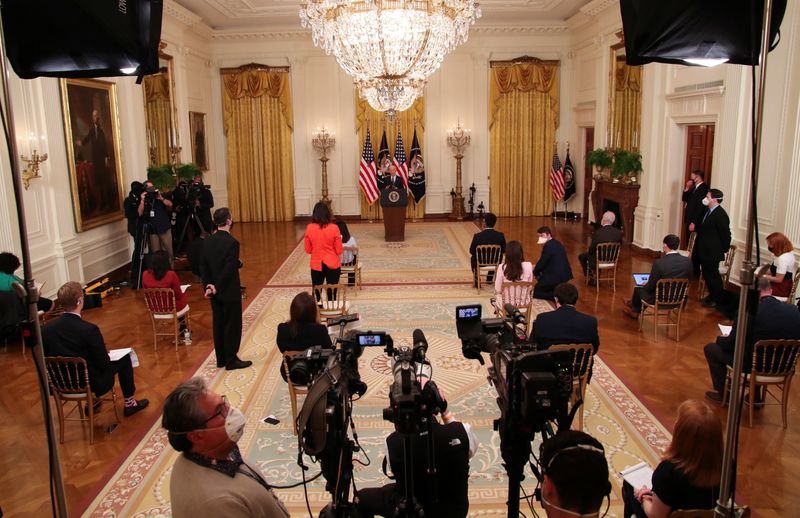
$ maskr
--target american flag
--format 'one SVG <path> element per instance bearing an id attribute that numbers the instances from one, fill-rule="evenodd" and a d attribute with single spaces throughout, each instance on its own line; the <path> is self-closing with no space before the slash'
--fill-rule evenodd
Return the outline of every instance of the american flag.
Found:
<path id="1" fill-rule="evenodd" d="M 406 155 L 402 138 L 400 131 L 398 129 L 398 133 L 395 148 L 393 162 L 402 178 L 406 189 L 408 188 L 408 166 L 406 162 Z"/>
<path id="2" fill-rule="evenodd" d="M 359 184 L 369 204 L 372 205 L 378 199 L 379 195 L 376 174 L 376 166 L 374 158 L 374 150 L 372 144 L 369 129 L 367 133 L 364 143 L 363 151 L 360 163 L 359 180 Z"/>
<path id="3" fill-rule="evenodd" d="M 563 199 L 565 194 L 565 187 L 563 167 L 556 150 L 554 153 L 551 171 L 550 174 L 550 183 L 554 199 L 559 200 Z"/>

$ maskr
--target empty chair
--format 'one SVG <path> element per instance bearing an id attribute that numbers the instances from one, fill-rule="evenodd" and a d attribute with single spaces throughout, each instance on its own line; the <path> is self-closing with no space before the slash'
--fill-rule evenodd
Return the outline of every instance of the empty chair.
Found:
<path id="1" fill-rule="evenodd" d="M 344 246 L 342 257 L 345 258 L 352 257 L 352 260 L 345 262 L 343 259 L 341 266 L 341 275 L 340 279 L 345 279 L 349 284 L 349 275 L 353 275 L 354 279 L 354 284 L 357 289 L 361 289 L 361 285 L 362 281 L 361 276 L 361 264 L 359 261 L 359 248 L 356 246 Z"/>
<path id="2" fill-rule="evenodd" d="M 686 252 L 688 253 L 686 255 L 691 258 L 696 241 L 697 237 L 697 233 L 695 232 L 691 232 L 689 236 Z"/>
<path id="3" fill-rule="evenodd" d="M 597 244 L 595 255 L 595 263 L 593 267 L 590 263 L 587 269 L 586 281 L 587 285 L 594 279 L 599 292 L 600 281 L 611 281 L 614 292 L 616 289 L 616 276 L 617 264 L 621 247 L 620 242 L 606 242 Z"/>
<path id="4" fill-rule="evenodd" d="M 186 305 L 182 310 L 177 311 L 176 307 L 175 294 L 172 288 L 150 288 L 142 290 L 145 302 L 149 311 L 153 328 L 154 347 L 157 351 L 158 336 L 169 336 L 173 338 L 177 352 L 179 342 L 179 319 L 183 319 L 185 325 L 187 330 L 189 329 L 189 305 Z"/>
<path id="5" fill-rule="evenodd" d="M 727 288 L 729 280 L 730 274 L 737 248 L 736 245 L 730 245 L 729 251 L 725 254 L 725 259 L 719 267 L 719 271 L 722 278 L 724 288 Z M 701 274 L 698 287 L 698 299 L 704 298 L 706 294 L 706 290 L 704 277 Z"/>
<path id="6" fill-rule="evenodd" d="M 689 283 L 689 279 L 662 279 L 657 282 L 654 304 L 650 304 L 642 300 L 642 310 L 639 315 L 639 330 L 642 330 L 643 322 L 646 317 L 652 316 L 654 320 L 654 339 L 658 339 L 658 326 L 675 327 L 676 331 L 675 341 L 679 341 L 680 320 Z M 659 323 L 659 317 L 665 318 Z"/>
<path id="7" fill-rule="evenodd" d="M 289 365 L 295 356 L 303 354 L 305 351 L 287 351 L 283 353 L 283 367 L 286 377 L 292 413 L 293 419 L 293 430 L 296 435 L 298 434 L 297 424 L 298 408 L 298 397 L 301 396 L 305 397 L 308 393 L 308 387 L 303 385 L 295 385 L 291 380 L 290 375 Z"/>
<path id="8" fill-rule="evenodd" d="M 571 351 L 573 355 L 573 391 L 570 398 L 570 408 L 579 400 L 585 402 L 585 395 L 593 362 L 593 344 L 560 344 L 551 346 L 547 351 Z M 583 430 L 583 421 L 585 405 L 583 403 L 577 413 L 578 421 L 577 430 Z"/>
<path id="9" fill-rule="evenodd" d="M 347 285 L 341 284 L 326 284 L 318 285 L 313 287 L 314 294 L 318 302 L 319 308 L 320 319 L 325 321 L 329 318 L 334 318 L 346 315 L 349 313 L 350 304 L 347 300 Z"/>
<path id="10" fill-rule="evenodd" d="M 496 275 L 497 269 L 502 260 L 502 249 L 500 245 L 496 244 L 478 245 L 475 252 L 476 264 L 477 291 L 480 291 L 483 283 L 490 284 L 489 274 Z"/>

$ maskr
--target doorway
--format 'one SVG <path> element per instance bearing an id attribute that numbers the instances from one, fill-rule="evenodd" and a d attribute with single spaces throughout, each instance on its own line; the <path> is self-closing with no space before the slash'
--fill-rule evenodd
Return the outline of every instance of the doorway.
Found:
<path id="1" fill-rule="evenodd" d="M 589 212 L 590 194 L 592 186 L 592 168 L 588 161 L 589 153 L 593 150 L 594 142 L 594 127 L 588 127 L 584 129 L 584 183 L 583 196 L 584 200 L 583 207 L 583 215 L 584 221 L 589 222 Z"/>
<path id="2" fill-rule="evenodd" d="M 692 171 L 697 170 L 702 170 L 705 176 L 704 181 L 709 187 L 713 185 L 711 180 L 713 168 L 712 167 L 714 135 L 715 125 L 711 124 L 704 125 L 691 125 L 687 127 L 687 142 L 685 166 L 683 185 L 689 180 Z M 684 224 L 685 202 L 681 208 L 681 242 L 685 244 L 688 242 L 688 230 Z"/>

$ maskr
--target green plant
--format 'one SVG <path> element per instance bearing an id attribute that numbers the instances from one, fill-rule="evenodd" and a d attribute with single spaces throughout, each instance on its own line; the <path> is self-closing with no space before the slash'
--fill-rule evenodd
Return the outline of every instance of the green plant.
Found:
<path id="1" fill-rule="evenodd" d="M 614 155 L 614 162 L 611 173 L 613 178 L 619 178 L 642 172 L 642 158 L 641 153 L 630 151 L 623 149 L 616 149 Z"/>
<path id="2" fill-rule="evenodd" d="M 196 164 L 192 163 L 188 163 L 179 165 L 176 169 L 176 174 L 179 179 L 190 181 L 191 180 L 198 175 L 202 176 L 202 172 Z"/>
<path id="3" fill-rule="evenodd" d="M 147 167 L 147 179 L 152 182 L 155 187 L 160 190 L 170 190 L 174 187 L 175 183 L 174 177 L 172 175 L 172 168 L 170 164 L 161 164 L 163 165 Z"/>
<path id="4" fill-rule="evenodd" d="M 597 148 L 589 153 L 587 160 L 590 165 L 598 168 L 599 169 L 607 169 L 611 167 L 613 163 L 613 156 L 611 151 L 607 148 Z"/>

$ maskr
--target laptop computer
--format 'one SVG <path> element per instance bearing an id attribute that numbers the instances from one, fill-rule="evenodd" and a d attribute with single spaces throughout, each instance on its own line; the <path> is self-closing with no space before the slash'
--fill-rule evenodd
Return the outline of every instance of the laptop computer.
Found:
<path id="1" fill-rule="evenodd" d="M 634 272 L 633 277 L 635 284 L 637 287 L 646 285 L 649 280 L 651 274 L 647 273 L 635 273 Z"/>

